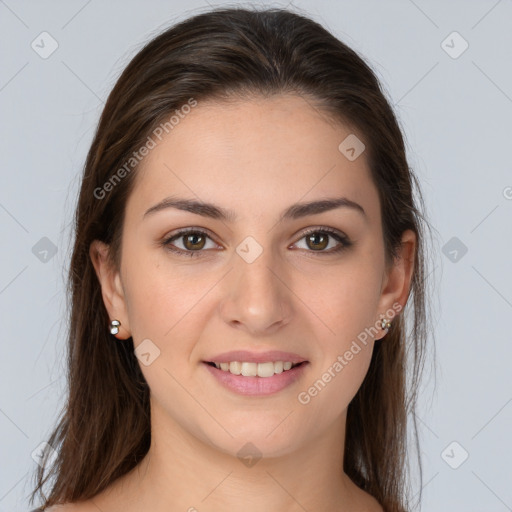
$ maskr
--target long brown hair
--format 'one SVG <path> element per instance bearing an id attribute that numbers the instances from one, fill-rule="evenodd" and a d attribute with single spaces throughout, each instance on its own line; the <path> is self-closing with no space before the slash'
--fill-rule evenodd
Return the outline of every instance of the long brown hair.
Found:
<path id="1" fill-rule="evenodd" d="M 149 389 L 133 351 L 133 340 L 113 343 L 107 328 L 109 320 L 89 253 L 90 243 L 96 239 L 111 245 L 112 263 L 118 267 L 125 205 L 132 189 L 137 165 L 126 168 L 135 151 L 144 146 L 155 129 L 190 101 L 288 93 L 296 93 L 337 121 L 354 128 L 364 137 L 371 176 L 379 192 L 386 259 L 390 263 L 397 255 L 402 233 L 409 228 L 416 233 L 417 241 L 410 296 L 405 307 L 382 342 L 376 342 L 368 374 L 348 408 L 344 470 L 355 483 L 376 498 L 387 512 L 403 512 L 411 505 L 407 498 L 408 420 L 410 416 L 418 446 L 415 408 L 429 332 L 424 232 L 423 224 L 431 229 L 422 212 L 424 206 L 418 182 L 408 165 L 402 131 L 373 71 L 359 55 L 309 17 L 283 9 L 220 8 L 196 15 L 171 27 L 146 44 L 128 64 L 108 97 L 85 163 L 74 223 L 75 237 L 68 278 L 69 314 L 68 357 L 68 398 L 48 442 L 58 453 L 52 461 L 48 449 L 36 476 L 36 486 L 31 495 L 31 504 L 39 494 L 44 507 L 91 498 L 142 461 L 150 446 Z M 114 184 L 113 177 L 124 166 L 125 172 Z M 407 333 L 404 313 L 412 323 Z M 418 453 L 421 489 L 421 461 Z M 50 485 L 47 497 L 42 489 Z"/>

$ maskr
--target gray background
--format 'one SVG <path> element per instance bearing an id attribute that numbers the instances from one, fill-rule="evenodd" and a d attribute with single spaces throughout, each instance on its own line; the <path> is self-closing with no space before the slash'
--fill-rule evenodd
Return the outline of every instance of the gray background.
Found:
<path id="1" fill-rule="evenodd" d="M 512 211 L 512 177 L 510 156 L 512 108 L 512 1 L 411 1 L 294 1 L 294 5 L 317 20 L 366 58 L 376 72 L 395 108 L 406 137 L 410 164 L 420 177 L 427 204 L 427 214 L 437 233 L 431 271 L 435 284 L 432 311 L 438 362 L 437 379 L 425 379 L 418 414 L 424 464 L 423 511 L 512 511 L 512 406 L 510 321 L 512 317 L 511 229 Z M 103 104 L 118 75 L 142 44 L 172 23 L 209 8 L 207 2 L 163 1 L 0 1 L 1 66 L 0 71 L 1 146 L 0 237 L 2 243 L 0 273 L 1 396 L 0 405 L 0 512 L 28 510 L 27 499 L 36 463 L 30 455 L 45 441 L 64 397 L 65 296 L 64 278 L 69 256 L 70 225 L 81 169 Z M 40 54 L 52 47 L 46 30 L 58 44 L 57 50 L 45 59 Z M 276 1 L 266 6 L 286 6 Z"/>

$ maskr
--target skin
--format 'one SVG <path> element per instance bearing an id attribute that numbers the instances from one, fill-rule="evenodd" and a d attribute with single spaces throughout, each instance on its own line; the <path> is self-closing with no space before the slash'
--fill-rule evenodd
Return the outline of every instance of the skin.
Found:
<path id="1" fill-rule="evenodd" d="M 313 511 L 383 511 L 376 500 L 356 486 L 342 470 L 347 408 L 367 373 L 375 340 L 371 337 L 363 348 L 306 406 L 298 402 L 297 394 L 308 389 L 345 352 L 364 329 L 374 325 L 393 304 L 404 306 L 409 294 L 416 240 L 413 231 L 403 233 L 401 258 L 386 269 L 378 194 L 363 155 L 350 162 L 337 147 L 352 131 L 329 121 L 300 96 L 289 95 L 224 103 L 200 102 L 146 157 L 136 179 L 135 188 L 126 205 L 120 270 L 110 268 L 106 258 L 108 247 L 95 240 L 90 251 L 110 318 L 122 322 L 117 339 L 133 338 L 135 347 L 148 338 L 160 349 L 160 356 L 142 370 L 151 390 L 152 445 L 146 458 L 133 470 L 89 501 L 54 508 L 60 510 L 117 512 L 178 510 Z M 310 361 L 300 381 L 269 397 L 244 397 L 223 389 L 201 363 L 216 354 L 241 348 L 260 352 L 274 349 L 296 352 Z M 236 222 L 225 222 L 170 208 L 142 218 L 146 210 L 170 195 L 210 202 L 237 212 Z M 362 205 L 367 217 L 347 207 L 298 219 L 278 222 L 279 214 L 293 203 L 344 196 Z M 180 228 L 204 228 L 211 233 L 198 257 L 178 256 L 158 243 Z M 326 226 L 342 231 L 354 244 L 341 253 L 327 253 L 340 243 L 330 237 L 318 250 L 304 235 L 305 229 Z M 235 248 L 248 236 L 252 236 L 264 250 L 252 264 L 240 257 Z M 241 463 L 236 453 L 249 441 L 262 453 L 262 458 L 250 468 Z M 196 247 L 183 236 L 172 242 L 183 250 Z M 387 333 L 379 329 L 376 340 Z"/>

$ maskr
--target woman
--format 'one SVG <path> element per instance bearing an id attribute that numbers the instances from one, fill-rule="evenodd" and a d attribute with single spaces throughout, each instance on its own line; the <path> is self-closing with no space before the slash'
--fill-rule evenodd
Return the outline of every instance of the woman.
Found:
<path id="1" fill-rule="evenodd" d="M 425 267 L 422 215 L 412 195 L 416 178 L 408 166 L 401 130 L 373 72 L 362 58 L 311 19 L 285 10 L 218 9 L 183 21 L 152 40 L 129 63 L 108 98 L 87 157 L 75 219 L 76 235 L 70 270 L 69 399 L 48 444 L 47 459 L 39 471 L 31 503 L 40 492 L 44 510 L 74 511 L 253 510 L 405 511 L 411 507 L 406 478 L 408 416 L 413 417 L 426 340 Z M 413 301 L 410 333 L 403 318 Z M 52 481 L 48 495 L 41 492 Z"/>

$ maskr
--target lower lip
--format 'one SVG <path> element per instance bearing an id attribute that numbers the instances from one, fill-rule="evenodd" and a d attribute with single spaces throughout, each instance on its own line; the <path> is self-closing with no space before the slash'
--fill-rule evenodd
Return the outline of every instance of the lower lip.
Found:
<path id="1" fill-rule="evenodd" d="M 275 374 L 271 377 L 247 377 L 240 375 L 235 375 L 230 372 L 219 369 L 206 363 L 203 363 L 211 374 L 226 388 L 239 394 L 249 396 L 267 396 L 278 392 L 290 385 L 299 378 L 303 373 L 305 368 L 309 363 L 305 362 L 300 365 L 289 370 L 284 371 L 279 374 Z"/>

